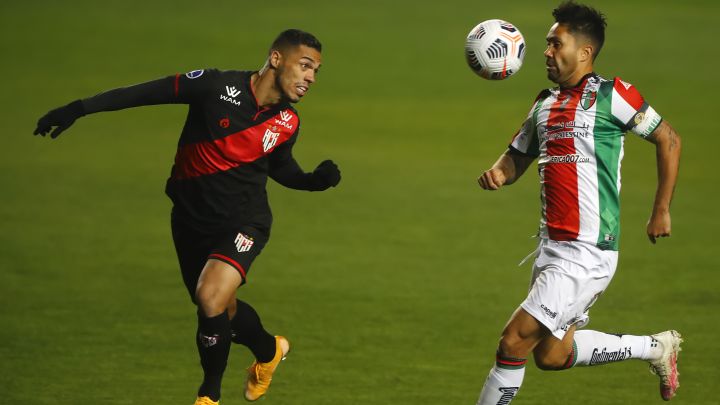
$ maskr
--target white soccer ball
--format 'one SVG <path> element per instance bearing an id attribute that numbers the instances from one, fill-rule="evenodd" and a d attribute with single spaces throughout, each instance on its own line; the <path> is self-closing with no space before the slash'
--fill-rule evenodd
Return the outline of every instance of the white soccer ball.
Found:
<path id="1" fill-rule="evenodd" d="M 466 59 L 469 66 L 474 72 L 485 79 L 494 80 L 502 80 L 518 72 L 522 65 L 526 47 L 524 38 L 519 29 L 509 22 L 497 19 L 492 19 L 480 23 L 471 30 L 466 39 L 465 48 Z"/>

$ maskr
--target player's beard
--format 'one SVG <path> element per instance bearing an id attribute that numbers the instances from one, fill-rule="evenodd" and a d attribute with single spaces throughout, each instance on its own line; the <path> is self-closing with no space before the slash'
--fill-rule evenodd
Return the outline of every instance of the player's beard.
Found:
<path id="1" fill-rule="evenodd" d="M 283 83 L 283 77 L 285 74 L 285 69 L 283 66 L 279 66 L 276 68 L 275 81 L 275 86 L 279 91 L 281 95 L 281 99 L 288 102 L 292 103 L 296 103 L 300 101 L 300 99 L 293 98 L 286 90 Z"/>
<path id="2" fill-rule="evenodd" d="M 550 67 L 552 68 L 547 70 L 547 76 L 549 80 L 555 83 L 558 83 L 558 80 L 560 76 L 560 72 L 558 67 L 554 64 L 550 64 L 546 63 L 546 67 Z"/>

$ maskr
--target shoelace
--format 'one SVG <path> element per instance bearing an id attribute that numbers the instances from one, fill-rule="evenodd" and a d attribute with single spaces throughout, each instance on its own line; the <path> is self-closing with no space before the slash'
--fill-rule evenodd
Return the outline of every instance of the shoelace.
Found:
<path id="1" fill-rule="evenodd" d="M 262 366 L 261 363 L 256 363 L 251 366 L 251 371 L 254 375 L 254 379 L 257 385 L 264 386 L 269 385 L 270 381 L 271 381 L 272 377 L 268 377 L 266 381 L 261 381 L 261 373 L 266 371 L 265 370 L 261 370 Z"/>

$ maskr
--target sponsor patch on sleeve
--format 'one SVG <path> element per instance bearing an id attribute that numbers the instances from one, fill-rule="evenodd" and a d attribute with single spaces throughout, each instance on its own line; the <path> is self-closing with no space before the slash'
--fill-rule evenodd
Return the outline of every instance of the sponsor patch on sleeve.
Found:
<path id="1" fill-rule="evenodd" d="M 190 79 L 194 79 L 198 78 L 203 75 L 204 71 L 205 70 L 194 70 L 185 74 L 186 77 Z"/>
<path id="2" fill-rule="evenodd" d="M 640 136 L 646 138 L 655 130 L 662 120 L 661 116 L 650 106 L 648 104 L 647 108 L 644 108 L 637 112 L 632 119 L 629 124 L 631 127 L 631 131 Z"/>

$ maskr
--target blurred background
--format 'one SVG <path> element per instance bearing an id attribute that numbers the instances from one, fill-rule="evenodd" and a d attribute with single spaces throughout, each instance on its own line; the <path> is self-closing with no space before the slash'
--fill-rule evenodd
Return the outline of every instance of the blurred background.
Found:
<path id="1" fill-rule="evenodd" d="M 516 264 L 533 249 L 539 214 L 539 184 L 534 169 L 511 187 L 493 193 L 480 191 L 475 179 L 495 161 L 521 123 L 539 90 L 552 85 L 545 77 L 543 52 L 556 1 L 396 1 L 210 2 L 128 1 L 3 2 L 0 6 L 0 78 L 0 325 L 0 403 L 191 404 L 202 376 L 194 344 L 195 314 L 181 281 L 169 230 L 169 202 L 163 192 L 187 109 L 177 105 L 147 107 L 84 117 L 55 141 L 31 136 L 37 119 L 51 108 L 113 88 L 201 68 L 260 69 L 274 36 L 288 27 L 312 31 L 322 42 L 324 63 L 315 86 L 298 106 L 303 126 L 294 155 L 307 172 L 329 157 L 339 164 L 344 179 L 338 188 L 322 193 L 299 192 L 268 185 L 275 218 L 272 239 L 256 262 L 239 297 L 254 304 L 270 332 L 290 337 L 294 351 L 280 369 L 264 404 L 473 404 L 490 369 L 502 327 L 526 294 L 531 267 Z M 675 404 L 713 404 L 712 382 L 720 380 L 716 347 L 720 304 L 717 243 L 719 193 L 714 154 L 720 147 L 714 120 L 720 7 L 715 1 L 594 1 L 608 18 L 607 40 L 596 64 L 598 74 L 631 82 L 683 138 L 682 167 L 673 205 L 673 236 L 651 246 L 644 232 L 657 185 L 654 146 L 628 134 L 623 169 L 621 260 L 613 283 L 593 308 L 590 328 L 615 333 L 650 334 L 674 327 L 687 338 L 680 360 L 681 386 Z M 530 365 L 516 404 L 641 404 L 658 402 L 657 380 L 640 361 L 548 374 Z M 464 37 L 478 22 L 493 18 L 507 19 L 521 29 L 528 47 L 523 69 L 505 82 L 488 82 L 474 75 L 464 62 Z M 234 346 L 224 381 L 222 405 L 240 404 L 250 351 Z"/>

